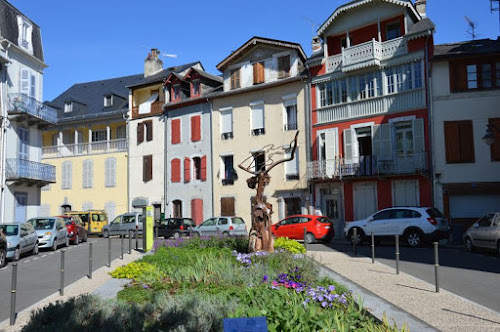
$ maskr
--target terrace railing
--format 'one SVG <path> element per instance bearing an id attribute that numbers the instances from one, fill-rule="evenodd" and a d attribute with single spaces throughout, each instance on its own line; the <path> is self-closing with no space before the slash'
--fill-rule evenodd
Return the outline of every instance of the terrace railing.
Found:
<path id="1" fill-rule="evenodd" d="M 8 111 L 9 115 L 26 115 L 37 119 L 47 123 L 53 124 L 57 124 L 57 111 L 53 108 L 34 99 L 24 94 L 18 93 L 10 93 L 8 96 Z"/>
<path id="2" fill-rule="evenodd" d="M 57 146 L 46 146 L 42 148 L 42 157 L 45 158 L 66 157 L 67 156 L 84 155 L 106 153 L 125 151 L 127 150 L 127 139 L 116 139 L 114 140 L 93 142 L 89 143 L 66 144 Z"/>
<path id="3" fill-rule="evenodd" d="M 8 158 L 6 161 L 6 180 L 20 180 L 37 181 L 49 183 L 56 183 L 56 170 L 55 166 L 43 163 L 36 162 L 22 159 Z"/>

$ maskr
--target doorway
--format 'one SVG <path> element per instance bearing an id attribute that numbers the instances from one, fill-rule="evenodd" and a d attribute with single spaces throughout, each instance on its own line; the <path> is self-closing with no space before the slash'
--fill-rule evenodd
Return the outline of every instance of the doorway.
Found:
<path id="1" fill-rule="evenodd" d="M 21 223 L 26 221 L 27 213 L 27 193 L 25 192 L 16 192 L 14 193 L 15 203 L 15 222 L 17 223 Z"/>

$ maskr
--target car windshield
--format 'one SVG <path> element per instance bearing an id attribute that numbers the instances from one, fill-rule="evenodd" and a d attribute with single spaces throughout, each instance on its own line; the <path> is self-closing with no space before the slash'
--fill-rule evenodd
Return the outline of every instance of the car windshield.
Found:
<path id="1" fill-rule="evenodd" d="M 234 218 L 233 219 L 233 224 L 244 224 L 244 220 L 242 218 L 236 217 Z"/>
<path id="2" fill-rule="evenodd" d="M 430 208 L 426 210 L 426 211 L 432 219 L 433 218 L 443 218 L 443 216 L 441 212 L 438 209 L 434 208 Z"/>
<path id="3" fill-rule="evenodd" d="M 52 229 L 54 225 L 54 220 L 52 219 L 33 219 L 28 221 L 31 223 L 35 229 L 35 230 Z"/>
<path id="4" fill-rule="evenodd" d="M 323 217 L 319 217 L 318 219 L 317 217 L 317 221 L 319 221 L 321 223 L 332 223 L 332 221 L 331 221 L 327 218 Z"/>
<path id="5" fill-rule="evenodd" d="M 13 236 L 18 234 L 19 226 L 17 225 L 4 225 L 0 228 L 2 228 L 5 235 L 8 236 Z"/>

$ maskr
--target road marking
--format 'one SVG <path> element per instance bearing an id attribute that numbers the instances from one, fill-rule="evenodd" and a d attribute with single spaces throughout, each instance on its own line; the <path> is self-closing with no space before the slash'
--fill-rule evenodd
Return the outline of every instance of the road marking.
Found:
<path id="1" fill-rule="evenodd" d="M 39 257 L 35 257 L 35 258 L 32 259 L 35 260 L 39 259 Z"/>
<path id="2" fill-rule="evenodd" d="M 53 252 L 48 255 L 53 255 L 55 253 Z"/>
<path id="3" fill-rule="evenodd" d="M 42 256 L 40 257 L 46 257 L 48 255 L 46 254 Z"/>
<path id="4" fill-rule="evenodd" d="M 26 260 L 26 261 L 23 262 L 26 263 L 30 262 L 30 260 Z"/>

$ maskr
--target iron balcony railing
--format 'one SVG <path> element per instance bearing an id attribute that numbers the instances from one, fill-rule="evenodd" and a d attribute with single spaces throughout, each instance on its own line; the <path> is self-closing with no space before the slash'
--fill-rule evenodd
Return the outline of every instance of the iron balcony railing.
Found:
<path id="1" fill-rule="evenodd" d="M 55 166 L 43 163 L 36 162 L 23 159 L 9 158 L 6 161 L 6 180 L 27 180 L 44 182 L 51 183 L 56 183 L 56 170 Z"/>
<path id="2" fill-rule="evenodd" d="M 66 157 L 67 156 L 84 155 L 105 153 L 125 151 L 127 150 L 127 139 L 115 139 L 117 140 L 100 141 L 89 143 L 67 144 L 57 146 L 50 146 L 42 147 L 42 158 Z"/>
<path id="3" fill-rule="evenodd" d="M 427 157 L 425 152 L 421 153 L 415 153 L 404 156 L 398 156 L 387 159 L 382 158 L 375 155 L 369 156 L 361 156 L 349 159 L 339 157 L 332 159 L 308 162 L 307 167 L 308 180 L 317 179 L 340 179 L 346 177 L 361 177 L 385 175 L 419 174 L 428 172 L 427 163 Z"/>
<path id="4" fill-rule="evenodd" d="M 40 102 L 35 99 L 28 96 L 24 94 L 18 93 L 10 93 L 8 96 L 8 110 L 9 114 L 25 114 L 36 118 L 42 120 L 51 124 L 57 124 L 57 111 L 53 108 Z"/>

